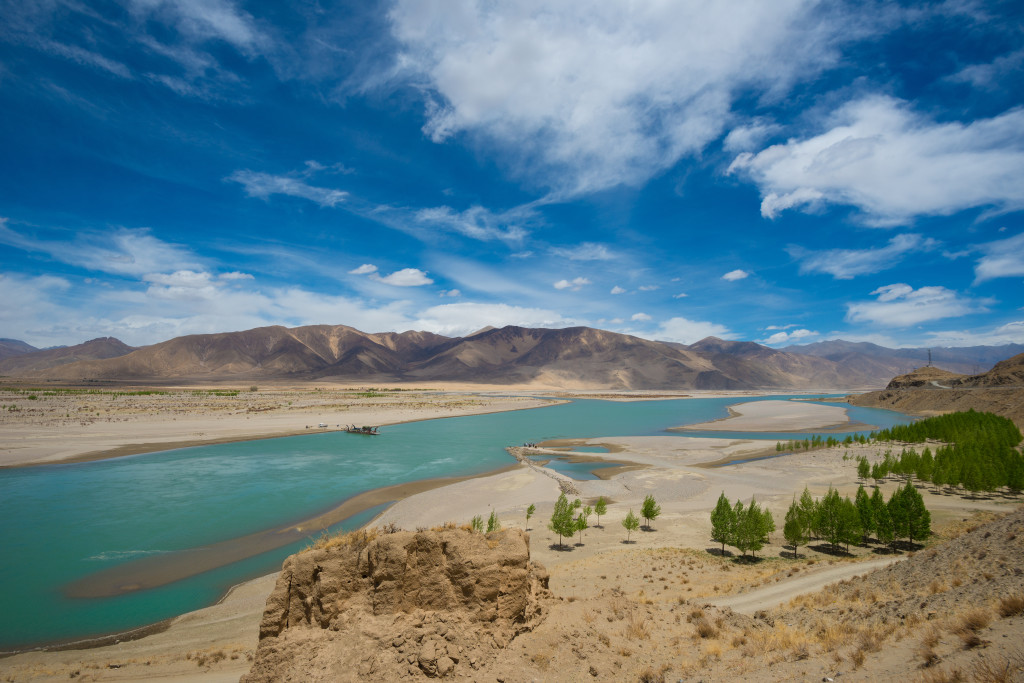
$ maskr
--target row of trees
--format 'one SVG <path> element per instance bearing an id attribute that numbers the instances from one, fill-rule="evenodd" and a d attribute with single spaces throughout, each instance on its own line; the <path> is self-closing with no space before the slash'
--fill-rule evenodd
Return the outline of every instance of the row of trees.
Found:
<path id="1" fill-rule="evenodd" d="M 901 425 L 873 433 L 873 437 L 879 441 L 896 440 L 913 443 L 922 443 L 929 438 L 947 443 L 937 448 L 934 454 L 928 446 L 920 454 L 912 448 L 905 448 L 897 458 L 887 451 L 884 460 L 870 465 L 862 458 L 858 464 L 858 475 L 865 479 L 869 476 L 879 481 L 891 473 L 930 482 L 937 486 L 962 486 L 970 492 L 990 492 L 1004 487 L 1015 494 L 1024 490 L 1024 457 L 1017 448 L 1024 439 L 1016 425 L 1008 419 L 989 413 L 979 413 L 972 410 L 933 417 L 908 425 Z"/>
<path id="2" fill-rule="evenodd" d="M 808 450 L 814 448 L 822 448 L 843 445 L 847 447 L 856 442 L 864 444 L 868 442 L 869 438 L 862 434 L 857 435 L 848 435 L 842 441 L 832 436 L 822 437 L 816 434 L 809 439 L 790 440 L 785 442 L 777 442 L 775 449 L 778 452 L 785 452 L 802 450 Z"/>
<path id="3" fill-rule="evenodd" d="M 603 496 L 598 498 L 593 508 L 588 505 L 584 506 L 581 500 L 577 498 L 571 504 L 563 492 L 556 502 L 547 528 L 559 536 L 559 547 L 562 547 L 562 537 L 570 537 L 576 533 L 580 533 L 580 540 L 582 544 L 582 532 L 589 527 L 589 516 L 594 513 L 598 519 L 598 525 L 600 528 L 600 516 L 607 514 L 607 502 Z M 661 509 L 651 494 L 645 497 L 641 509 L 641 514 L 647 521 L 647 528 L 660 515 Z M 639 528 L 639 520 L 631 509 L 622 522 L 623 526 L 627 531 L 627 543 L 632 532 Z M 535 510 L 535 506 L 531 505 L 527 510 L 527 523 Z"/>
<path id="4" fill-rule="evenodd" d="M 926 508 L 922 497 L 911 481 L 893 492 L 887 503 L 878 487 L 869 495 L 861 485 L 853 501 L 848 497 L 841 498 L 836 490 L 831 488 L 821 500 L 814 499 L 806 488 L 798 501 L 795 497 L 786 514 L 783 533 L 788 543 L 794 546 L 794 557 L 800 545 L 806 545 L 812 538 L 824 540 L 837 549 L 842 543 L 849 549 L 850 544 L 867 543 L 872 533 L 879 543 L 892 545 L 897 539 L 907 538 L 910 543 L 927 538 L 930 534 L 930 513 Z"/>
<path id="5" fill-rule="evenodd" d="M 776 530 L 774 519 L 770 511 L 759 506 L 753 498 L 748 506 L 744 507 L 742 501 L 738 500 L 731 506 L 723 491 L 711 515 L 712 529 L 712 539 L 722 544 L 722 552 L 724 556 L 725 544 L 735 547 L 745 556 L 748 551 L 755 555 L 768 541 L 770 534 Z"/>

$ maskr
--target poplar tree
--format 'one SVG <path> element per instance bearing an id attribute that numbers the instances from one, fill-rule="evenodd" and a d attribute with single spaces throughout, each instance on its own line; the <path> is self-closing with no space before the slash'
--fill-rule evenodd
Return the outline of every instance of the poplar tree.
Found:
<path id="1" fill-rule="evenodd" d="M 501 526 L 500 522 L 498 519 L 494 510 L 492 510 L 489 517 L 487 524 L 487 533 L 500 530 Z"/>
<path id="2" fill-rule="evenodd" d="M 637 530 L 639 527 L 639 520 L 631 509 L 621 523 L 627 531 L 627 542 L 629 542 L 631 532 Z"/>
<path id="3" fill-rule="evenodd" d="M 643 501 L 641 508 L 641 514 L 647 521 L 647 528 L 651 530 L 651 524 L 660 514 L 661 510 L 661 506 L 656 503 L 653 495 L 648 494 Z"/>
<path id="4" fill-rule="evenodd" d="M 799 505 L 794 497 L 793 501 L 786 514 L 783 530 L 784 536 L 788 543 L 794 547 L 794 560 L 798 555 L 798 549 L 799 545 L 806 544 L 809 539 L 808 529 Z"/>
<path id="5" fill-rule="evenodd" d="M 573 515 L 575 507 L 570 503 L 563 492 L 559 497 L 555 504 L 548 527 L 553 532 L 559 536 L 559 548 L 562 548 L 562 537 L 571 537 L 577 530 L 576 525 L 576 521 Z"/>
<path id="6" fill-rule="evenodd" d="M 530 519 L 536 511 L 536 505 L 531 503 L 526 510 L 526 520 L 527 530 L 529 530 L 529 521 Z"/>
<path id="7" fill-rule="evenodd" d="M 605 499 L 602 495 L 595 504 L 594 509 L 594 513 L 597 517 L 598 521 L 596 526 L 602 528 L 600 522 L 600 516 L 607 514 L 607 504 Z"/>
<path id="8" fill-rule="evenodd" d="M 732 545 L 732 538 L 735 531 L 735 517 L 733 509 L 723 491 L 720 495 L 715 508 L 711 514 L 712 532 L 711 537 L 713 541 L 718 542 L 722 544 L 722 554 L 724 557 L 724 548 L 726 544 Z"/>
<path id="9" fill-rule="evenodd" d="M 863 540 L 866 544 L 869 535 L 875 528 L 873 509 L 870 498 L 862 484 L 857 491 L 855 499 L 855 503 L 858 513 L 863 536 Z"/>

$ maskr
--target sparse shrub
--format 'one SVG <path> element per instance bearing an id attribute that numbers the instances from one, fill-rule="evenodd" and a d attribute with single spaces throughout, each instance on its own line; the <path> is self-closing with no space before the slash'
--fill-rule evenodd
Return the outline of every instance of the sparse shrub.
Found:
<path id="1" fill-rule="evenodd" d="M 649 666 L 641 672 L 638 679 L 638 683 L 665 683 L 665 677 L 663 672 L 661 672 Z"/>
<path id="2" fill-rule="evenodd" d="M 1006 659 L 980 655 L 973 665 L 971 672 L 973 680 L 979 683 L 1011 683 L 1017 679 L 1016 674 L 1024 664 L 1024 655 L 1018 651 Z"/>
<path id="3" fill-rule="evenodd" d="M 482 533 L 484 532 L 484 524 L 483 519 L 481 515 L 476 515 L 471 519 L 470 524 L 471 530 L 475 532 Z"/>
<path id="4" fill-rule="evenodd" d="M 998 608 L 1000 616 L 1006 618 L 1019 615 L 1024 613 L 1024 595 L 1017 595 L 1015 596 L 1005 597 L 1001 599 Z"/>
<path id="5" fill-rule="evenodd" d="M 719 631 L 713 624 L 704 617 L 700 617 L 693 622 L 698 636 L 703 639 L 714 638 L 718 636 Z"/>
<path id="6" fill-rule="evenodd" d="M 631 615 L 625 631 L 626 637 L 630 639 L 643 640 L 649 639 L 651 634 L 648 628 L 646 618 L 634 613 Z"/>
<path id="7" fill-rule="evenodd" d="M 975 633 L 987 627 L 991 622 L 992 614 L 986 610 L 980 608 L 976 608 L 968 611 L 961 616 L 958 631 Z"/>
<path id="8" fill-rule="evenodd" d="M 957 667 L 953 667 L 948 670 L 942 669 L 935 669 L 926 671 L 921 678 L 922 683 L 962 683 L 966 681 L 963 671 Z"/>

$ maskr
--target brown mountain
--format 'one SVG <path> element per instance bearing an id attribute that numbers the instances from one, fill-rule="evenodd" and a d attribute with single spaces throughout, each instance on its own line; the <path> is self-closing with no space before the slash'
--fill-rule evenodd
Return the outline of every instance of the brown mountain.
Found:
<path id="1" fill-rule="evenodd" d="M 602 389 L 823 389 L 880 386 L 885 382 L 863 369 L 816 356 L 773 349 L 751 342 L 726 341 L 710 337 L 691 346 L 650 340 L 592 328 L 535 329 L 510 326 L 499 329 L 487 328 L 467 337 L 451 338 L 426 332 L 366 333 L 344 325 L 316 325 L 294 328 L 275 326 L 236 332 L 184 336 L 134 350 L 114 340 L 98 340 L 76 347 L 22 355 L 23 362 L 35 356 L 36 362 L 10 366 L 6 374 L 68 380 L 98 379 L 142 381 L 179 380 L 217 381 L 265 378 L 301 381 L 329 378 L 372 382 L 445 381 L 497 384 L 533 384 L 551 387 Z M 106 353 L 83 351 L 106 344 Z"/>
<path id="2" fill-rule="evenodd" d="M 777 350 L 752 342 L 727 341 L 714 337 L 708 337 L 686 348 L 707 358 L 724 373 L 731 376 L 743 376 L 752 386 L 769 387 L 819 388 L 824 387 L 865 387 L 880 386 L 890 375 L 886 374 L 881 379 L 876 372 L 814 356 L 790 353 L 786 350 Z"/>
<path id="3" fill-rule="evenodd" d="M 22 341 L 13 339 L 0 338 L 0 360 L 11 357 L 40 350 Z"/>
<path id="4" fill-rule="evenodd" d="M 895 377 L 884 390 L 847 397 L 850 404 L 873 407 L 889 408 L 913 414 L 930 415 L 971 409 L 990 412 L 1007 417 L 1024 429 L 1024 353 L 998 363 L 988 372 L 969 376 L 952 373 L 932 367 L 923 367 L 905 375 Z"/>
<path id="5" fill-rule="evenodd" d="M 50 369 L 87 360 L 115 358 L 129 354 L 136 349 L 112 337 L 104 337 L 95 339 L 73 346 L 31 351 L 6 358 L 0 362 L 0 374 L 19 376 L 35 375 Z"/>
<path id="6" fill-rule="evenodd" d="M 895 376 L 904 374 L 915 368 L 929 365 L 959 374 L 978 374 L 990 368 L 997 362 L 1024 351 L 1024 344 L 1007 344 L 999 346 L 983 346 L 948 348 L 908 348 L 894 349 L 866 342 L 850 342 L 842 340 L 829 340 L 803 345 L 793 345 L 781 349 L 788 353 L 817 356 L 840 363 L 850 370 L 881 380 L 880 384 Z"/>

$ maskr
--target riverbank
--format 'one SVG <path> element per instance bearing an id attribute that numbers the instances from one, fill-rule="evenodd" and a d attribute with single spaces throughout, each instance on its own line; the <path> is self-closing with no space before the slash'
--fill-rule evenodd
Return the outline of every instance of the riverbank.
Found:
<path id="1" fill-rule="evenodd" d="M 850 429 L 850 422 L 847 409 L 837 406 L 828 406 L 798 401 L 769 401 L 762 401 L 742 403 L 728 407 L 729 416 L 708 422 L 669 428 L 673 431 L 790 432 L 833 431 Z M 874 429 L 870 426 L 862 425 L 866 429 Z"/>
<path id="2" fill-rule="evenodd" d="M 325 385 L 321 387 L 277 386 L 247 390 L 218 387 L 159 387 L 129 386 L 99 389 L 74 388 L 23 388 L 20 393 L 5 385 L 3 397 L 9 408 L 0 412 L 0 467 L 83 462 L 196 446 L 283 437 L 340 430 L 347 424 L 384 426 L 415 421 L 545 407 L 563 401 L 525 395 L 467 390 L 462 385 L 446 386 L 440 391 L 431 388 L 390 390 Z"/>

